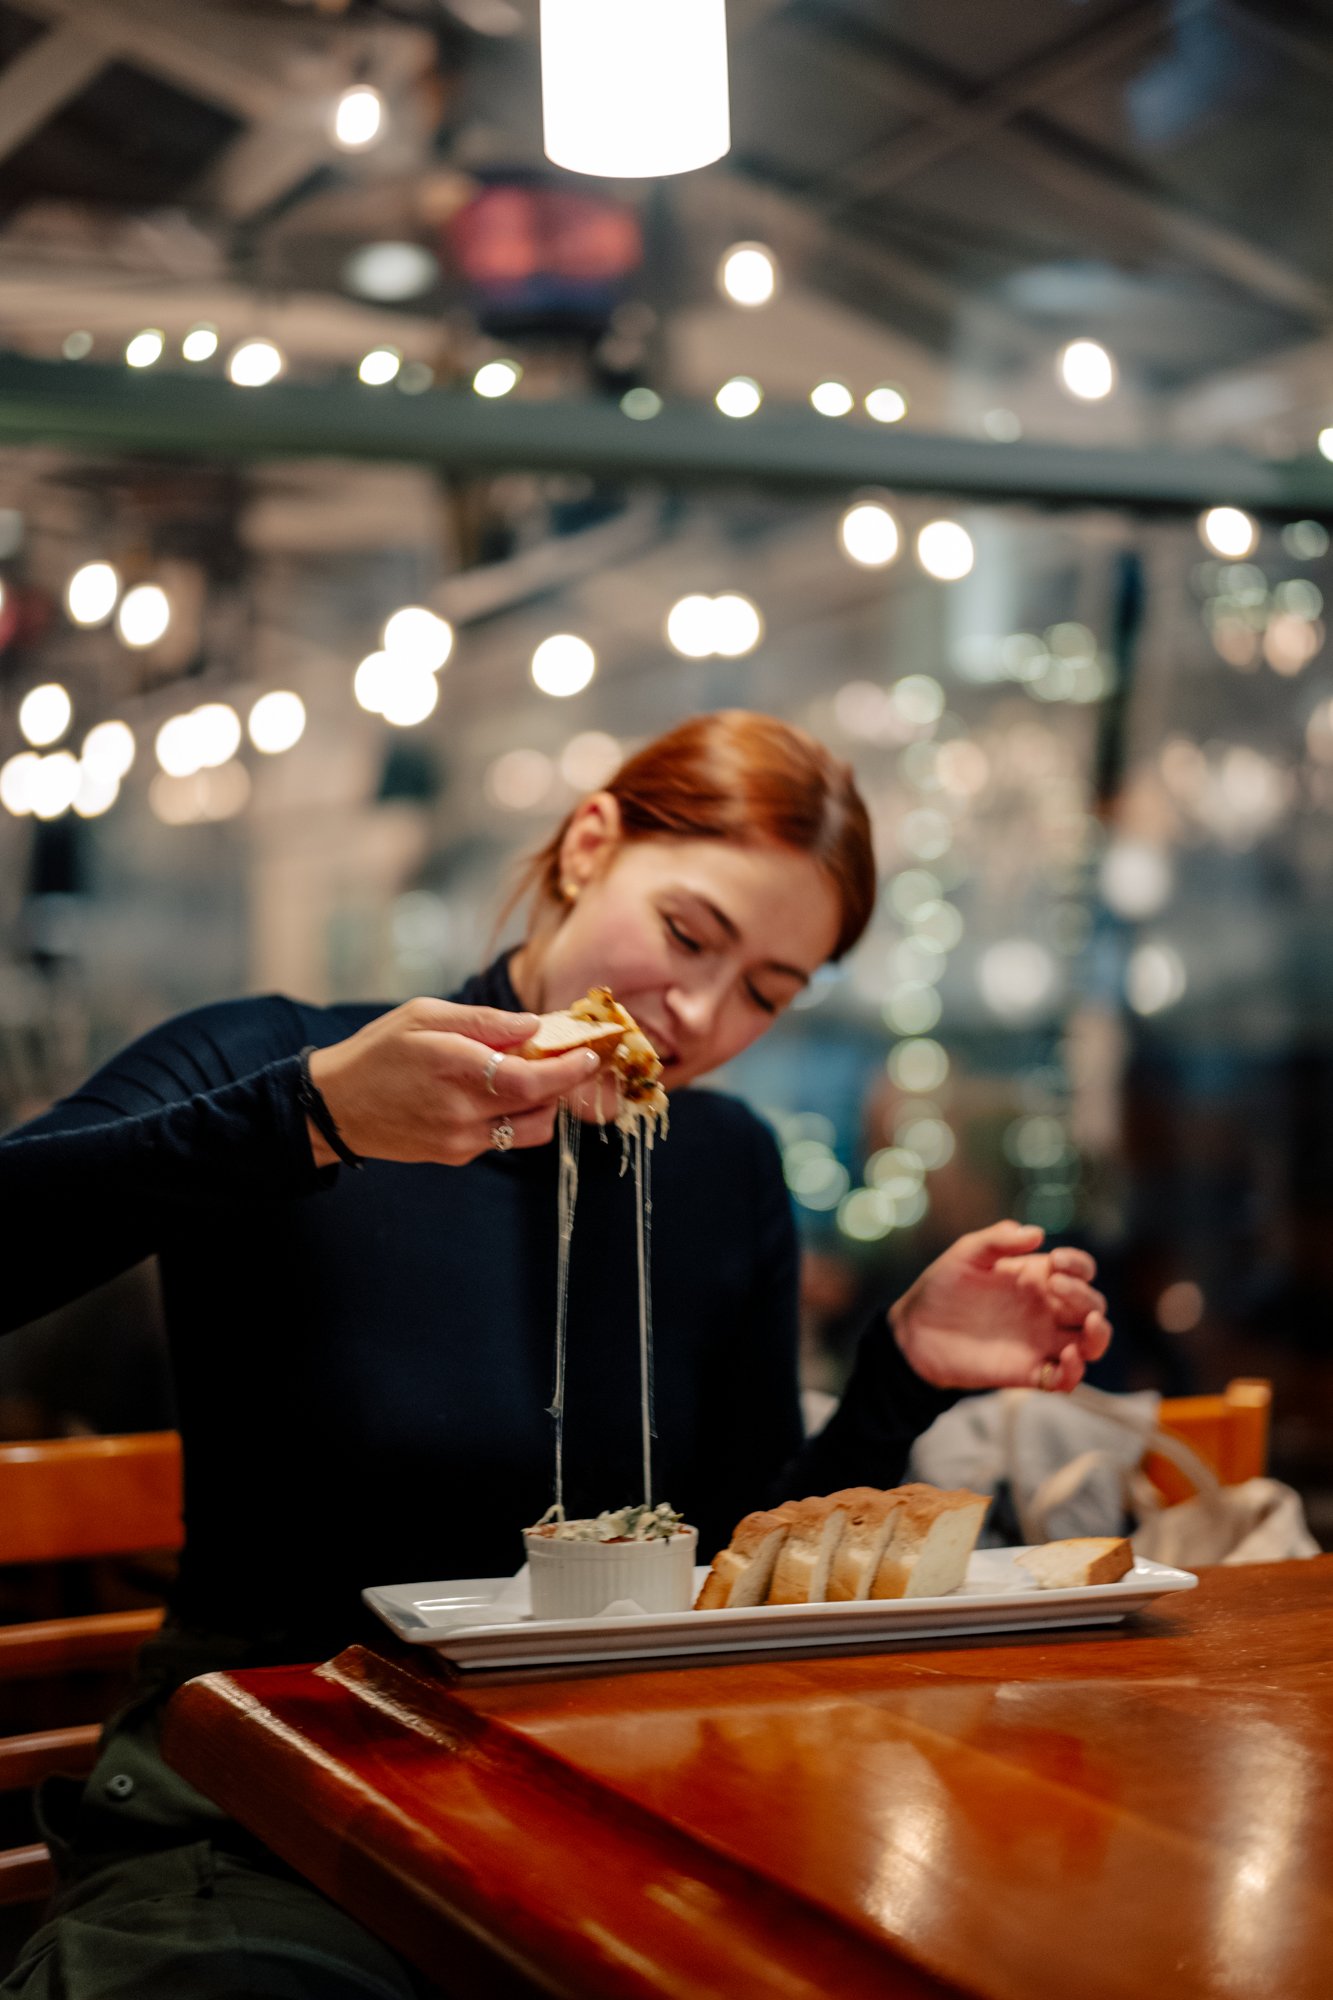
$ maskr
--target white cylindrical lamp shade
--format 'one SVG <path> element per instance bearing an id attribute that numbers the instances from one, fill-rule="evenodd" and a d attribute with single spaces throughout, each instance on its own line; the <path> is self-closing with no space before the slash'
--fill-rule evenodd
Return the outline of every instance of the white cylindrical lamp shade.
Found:
<path id="1" fill-rule="evenodd" d="M 545 153 L 555 164 L 575 172 L 614 178 L 662 177 L 700 168 L 726 155 L 730 143 L 725 0 L 541 0 L 541 38 Z"/>

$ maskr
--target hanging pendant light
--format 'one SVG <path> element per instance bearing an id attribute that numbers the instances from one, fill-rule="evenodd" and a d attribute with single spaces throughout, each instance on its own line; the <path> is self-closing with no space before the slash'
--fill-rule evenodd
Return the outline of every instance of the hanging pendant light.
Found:
<path id="1" fill-rule="evenodd" d="M 690 171 L 724 157 L 730 146 L 725 0 L 541 0 L 541 36 L 545 153 L 555 164 L 580 173 L 617 178 L 658 177 Z"/>

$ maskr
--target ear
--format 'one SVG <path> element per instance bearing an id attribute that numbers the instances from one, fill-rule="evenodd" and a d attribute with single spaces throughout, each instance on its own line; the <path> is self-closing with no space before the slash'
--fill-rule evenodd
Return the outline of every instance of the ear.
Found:
<path id="1" fill-rule="evenodd" d="M 576 893 L 604 873 L 622 839 L 622 821 L 618 801 L 612 793 L 602 790 L 587 797 L 572 811 L 560 848 L 560 876 L 562 885 Z"/>

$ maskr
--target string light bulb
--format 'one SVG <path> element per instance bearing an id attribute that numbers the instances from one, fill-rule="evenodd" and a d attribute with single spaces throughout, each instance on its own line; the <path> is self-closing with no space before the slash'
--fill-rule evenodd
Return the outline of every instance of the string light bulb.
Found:
<path id="1" fill-rule="evenodd" d="M 1099 343 L 1089 339 L 1078 339 L 1070 342 L 1061 350 L 1057 365 L 1059 379 L 1069 394 L 1082 401 L 1098 401 L 1110 396 L 1116 384 L 1115 363 L 1108 350 Z"/>
<path id="2" fill-rule="evenodd" d="M 855 400 L 850 390 L 844 383 L 834 380 L 827 380 L 818 384 L 811 390 L 809 399 L 816 412 L 831 418 L 839 418 L 848 415 L 855 406 Z"/>
<path id="3" fill-rule="evenodd" d="M 80 566 L 70 578 L 66 588 L 66 606 L 71 620 L 81 626 L 92 627 L 105 623 L 114 610 L 120 589 L 120 579 L 114 567 L 107 562 L 95 561 Z"/>
<path id="4" fill-rule="evenodd" d="M 763 391 L 757 381 L 747 376 L 736 376 L 723 383 L 717 391 L 714 399 L 716 406 L 722 414 L 734 419 L 742 419 L 753 415 L 763 402 Z"/>
<path id="5" fill-rule="evenodd" d="M 384 120 L 384 104 L 379 92 L 369 85 L 360 84 L 343 91 L 334 110 L 333 132 L 336 143 L 346 151 L 360 150 L 374 142 L 380 134 Z"/>
<path id="6" fill-rule="evenodd" d="M 86 772 L 93 772 L 118 782 L 130 769 L 135 759 L 136 745 L 132 729 L 121 720 L 113 719 L 96 724 L 85 736 L 79 761 Z"/>
<path id="7" fill-rule="evenodd" d="M 743 242 L 732 246 L 723 254 L 718 271 L 719 290 L 733 303 L 747 309 L 759 308 L 772 302 L 778 287 L 778 271 L 775 257 L 769 247 L 757 242 Z"/>
<path id="8" fill-rule="evenodd" d="M 401 353 L 394 347 L 379 347 L 369 351 L 362 357 L 358 369 L 359 381 L 369 386 L 383 386 L 392 381 L 399 373 L 402 363 Z"/>
<path id="9" fill-rule="evenodd" d="M 188 362 L 197 364 L 212 358 L 218 349 L 219 339 L 217 328 L 207 323 L 201 323 L 189 329 L 182 342 L 182 356 Z"/>
<path id="10" fill-rule="evenodd" d="M 516 387 L 522 376 L 522 368 L 516 361 L 502 358 L 483 363 L 475 372 L 472 382 L 474 392 L 485 399 L 492 400 L 505 396 Z"/>
<path id="11" fill-rule="evenodd" d="M 916 545 L 918 561 L 927 574 L 941 581 L 956 581 L 968 575 L 973 567 L 975 556 L 971 536 L 960 524 L 947 520 L 937 520 L 923 526 L 918 535 Z"/>
<path id="12" fill-rule="evenodd" d="M 886 506 L 877 501 L 866 500 L 856 503 L 845 512 L 840 522 L 839 539 L 844 552 L 852 562 L 868 568 L 885 567 L 896 558 L 900 547 L 900 534 L 895 518 Z"/>
<path id="13" fill-rule="evenodd" d="M 124 358 L 127 365 L 135 369 L 143 369 L 153 366 L 160 358 L 164 349 L 165 341 L 163 333 L 157 329 L 146 329 L 131 337 L 125 349 Z"/>
<path id="14" fill-rule="evenodd" d="M 1231 506 L 1219 506 L 1207 510 L 1200 518 L 1199 531 L 1204 544 L 1217 555 L 1229 560 L 1240 560 L 1249 555 L 1257 545 L 1259 534 L 1257 524 L 1247 512 Z"/>
<path id="15" fill-rule="evenodd" d="M 153 645 L 164 635 L 170 623 L 171 607 L 166 592 L 158 585 L 149 583 L 136 586 L 122 598 L 116 617 L 116 631 L 126 646 L 136 649 L 144 649 Z"/>
<path id="16" fill-rule="evenodd" d="M 249 387 L 265 386 L 276 378 L 283 370 L 285 362 L 282 352 L 271 340 L 261 338 L 244 341 L 234 349 L 228 359 L 227 372 L 229 379 L 238 386 Z"/>
<path id="17" fill-rule="evenodd" d="M 908 405 L 906 395 L 901 389 L 891 384 L 881 384 L 870 391 L 864 399 L 864 407 L 868 415 L 876 422 L 891 424 L 901 421 L 907 415 Z"/>
<path id="18" fill-rule="evenodd" d="M 19 728 L 26 741 L 34 746 L 43 747 L 55 743 L 68 729 L 72 716 L 72 704 L 66 689 L 58 683 L 47 683 L 33 688 L 23 697 L 18 711 Z"/>
<path id="19" fill-rule="evenodd" d="M 289 749 L 302 737 L 306 723 L 306 710 L 300 696 L 287 690 L 275 690 L 258 698 L 250 710 L 248 721 L 248 731 L 255 748 L 265 755 L 277 755 Z"/>
<path id="20" fill-rule="evenodd" d="M 585 640 L 575 634 L 554 634 L 539 644 L 532 657 L 531 674 L 535 685 L 547 695 L 563 698 L 580 693 L 592 680 L 596 667 L 595 653 Z"/>

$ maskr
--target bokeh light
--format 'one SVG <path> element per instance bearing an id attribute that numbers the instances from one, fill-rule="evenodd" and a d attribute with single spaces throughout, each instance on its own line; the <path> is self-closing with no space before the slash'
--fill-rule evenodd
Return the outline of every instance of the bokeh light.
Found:
<path id="1" fill-rule="evenodd" d="M 717 391 L 714 400 L 719 411 L 729 418 L 742 419 L 753 415 L 759 408 L 763 400 L 763 391 L 757 381 L 747 376 L 735 376 L 723 383 Z"/>
<path id="2" fill-rule="evenodd" d="M 916 548 L 918 561 L 925 572 L 940 581 L 957 581 L 968 575 L 974 566 L 975 554 L 972 538 L 961 524 L 941 518 L 927 524 L 917 533 Z"/>
<path id="3" fill-rule="evenodd" d="M 1069 394 L 1082 401 L 1099 401 L 1109 396 L 1116 385 L 1116 373 L 1114 361 L 1108 350 L 1099 343 L 1089 339 L 1078 339 L 1068 343 L 1060 352 L 1057 364 L 1058 377 Z"/>
<path id="4" fill-rule="evenodd" d="M 864 501 L 855 504 L 843 514 L 839 527 L 839 538 L 843 551 L 854 562 L 863 567 L 884 567 L 894 560 L 900 550 L 900 534 L 896 520 L 888 508 L 880 502 Z"/>
<path id="5" fill-rule="evenodd" d="M 596 656 L 591 646 L 579 636 L 572 634 L 554 634 L 540 643 L 532 656 L 531 675 L 534 683 L 544 693 L 555 698 L 566 698 L 579 693 L 589 685 L 596 670 Z"/>
<path id="6" fill-rule="evenodd" d="M 274 690 L 260 697 L 251 707 L 247 725 L 250 739 L 256 749 L 267 755 L 279 754 L 293 747 L 303 734 L 306 724 L 306 708 L 299 695 L 285 690 Z"/>
<path id="7" fill-rule="evenodd" d="M 80 566 L 70 578 L 66 590 L 66 606 L 71 620 L 80 626 L 95 627 L 109 619 L 115 607 L 120 588 L 119 574 L 109 562 L 95 561 Z"/>
<path id="8" fill-rule="evenodd" d="M 26 741 L 33 746 L 43 747 L 57 742 L 69 727 L 73 711 L 70 695 L 62 685 L 53 682 L 42 684 L 30 690 L 21 700 L 18 711 L 19 728 Z"/>
<path id="9" fill-rule="evenodd" d="M 778 284 L 778 270 L 774 254 L 767 246 L 757 242 L 743 242 L 731 246 L 724 254 L 719 266 L 718 285 L 723 294 L 735 304 L 751 309 L 762 307 L 774 298 Z"/>

